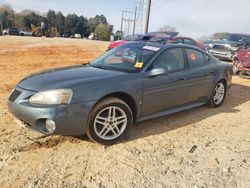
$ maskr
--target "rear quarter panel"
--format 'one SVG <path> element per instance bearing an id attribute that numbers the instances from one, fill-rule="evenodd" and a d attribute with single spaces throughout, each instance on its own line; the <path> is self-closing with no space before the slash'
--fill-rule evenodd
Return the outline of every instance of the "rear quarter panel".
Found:
<path id="1" fill-rule="evenodd" d="M 232 64 L 226 63 L 227 62 L 222 62 L 213 57 L 212 56 L 212 60 L 213 62 L 211 66 L 212 66 L 217 69 L 216 70 L 214 80 L 214 84 L 218 83 L 221 80 L 225 80 L 227 85 L 227 89 L 229 89 L 232 83 L 233 68 Z"/>

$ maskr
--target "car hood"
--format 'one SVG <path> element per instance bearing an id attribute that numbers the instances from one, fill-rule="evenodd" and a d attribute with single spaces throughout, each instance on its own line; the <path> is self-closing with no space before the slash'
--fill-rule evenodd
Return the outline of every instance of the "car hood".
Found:
<path id="1" fill-rule="evenodd" d="M 106 78 L 110 78 L 115 77 L 121 75 L 127 74 L 127 73 L 115 71 L 106 70 L 93 67 L 92 67 L 88 65 L 80 65 L 78 66 L 74 66 L 56 69 L 53 69 L 32 74 L 21 80 L 17 86 L 22 88 L 25 89 L 35 91 L 44 91 L 52 89 L 66 88 L 75 85 L 85 82 L 89 82 L 95 80 L 102 80 Z"/>
<path id="2" fill-rule="evenodd" d="M 243 44 L 242 42 L 229 41 L 225 41 L 222 40 L 218 41 L 217 41 L 213 44 L 222 45 L 224 46 L 229 45 L 235 47 L 239 46 Z"/>

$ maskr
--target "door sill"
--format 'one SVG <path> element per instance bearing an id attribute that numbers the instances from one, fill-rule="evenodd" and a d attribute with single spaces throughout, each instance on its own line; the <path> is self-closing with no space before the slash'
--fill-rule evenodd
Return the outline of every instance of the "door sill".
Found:
<path id="1" fill-rule="evenodd" d="M 146 116 L 142 117 L 137 120 L 137 122 L 139 122 L 143 121 L 157 118 L 168 115 L 172 114 L 186 110 L 201 106 L 207 103 L 203 102 L 195 102 L 197 103 L 193 103 L 178 107 L 167 110 L 166 111 L 160 112 Z"/>

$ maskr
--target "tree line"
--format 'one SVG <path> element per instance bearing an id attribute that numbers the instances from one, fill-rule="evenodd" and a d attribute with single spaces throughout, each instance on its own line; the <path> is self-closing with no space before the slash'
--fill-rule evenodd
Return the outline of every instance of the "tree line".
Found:
<path id="1" fill-rule="evenodd" d="M 2 5 L 0 8 L 0 19 L 2 19 L 3 27 L 5 29 L 11 27 L 17 27 L 18 29 L 31 30 L 31 24 L 38 26 L 43 22 L 50 27 L 56 27 L 59 35 L 61 36 L 65 35 L 70 36 L 76 34 L 81 34 L 82 37 L 88 37 L 92 33 L 94 33 L 96 37 L 100 40 L 109 40 L 113 30 L 113 26 L 109 24 L 105 16 L 103 15 L 97 15 L 92 18 L 87 18 L 81 15 L 79 17 L 76 13 L 69 14 L 65 16 L 62 12 L 55 12 L 54 10 L 50 10 L 43 14 L 30 10 L 24 10 L 18 13 L 15 12 L 10 5 Z"/>

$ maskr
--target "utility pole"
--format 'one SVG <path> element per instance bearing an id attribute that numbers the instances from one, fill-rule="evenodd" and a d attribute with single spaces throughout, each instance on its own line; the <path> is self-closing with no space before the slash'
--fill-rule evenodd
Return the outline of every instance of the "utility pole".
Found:
<path id="1" fill-rule="evenodd" d="M 150 18 L 151 4 L 151 0 L 148 0 L 147 11 L 147 13 L 145 25 L 145 34 L 148 33 L 149 23 Z"/>
<path id="2" fill-rule="evenodd" d="M 133 32 L 133 36 L 135 34 L 136 22 L 137 11 L 137 7 L 135 7 L 134 18 Z"/>
<path id="3" fill-rule="evenodd" d="M 123 31 L 123 25 L 124 15 L 124 11 L 122 11 L 122 15 L 121 24 L 121 29 L 119 30 Z"/>
<path id="4" fill-rule="evenodd" d="M 3 23 L 1 17 L 0 20 L 0 35 L 4 34 L 2 33 L 3 29 Z"/>

